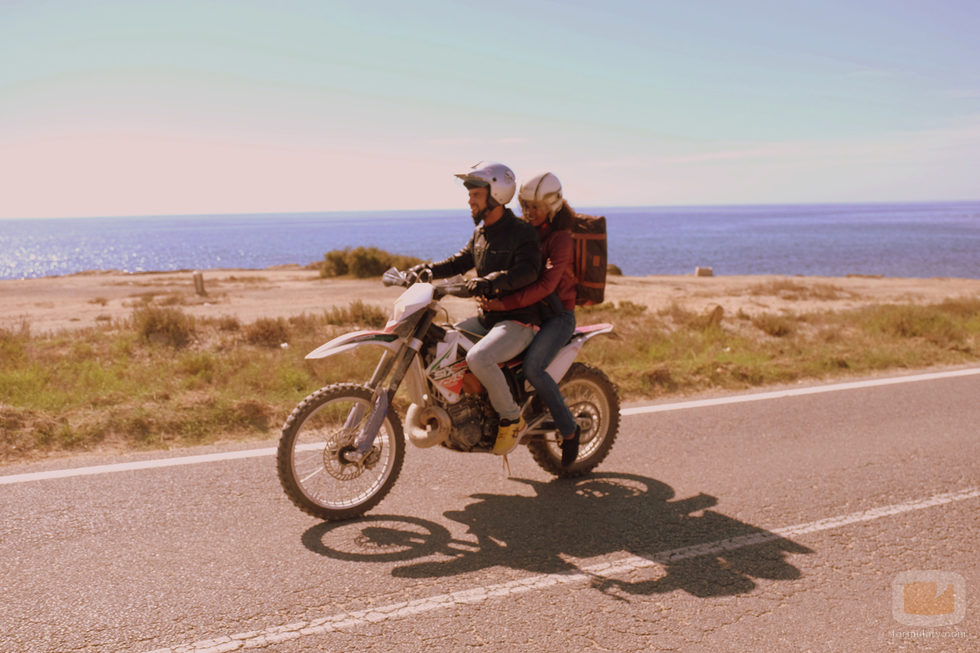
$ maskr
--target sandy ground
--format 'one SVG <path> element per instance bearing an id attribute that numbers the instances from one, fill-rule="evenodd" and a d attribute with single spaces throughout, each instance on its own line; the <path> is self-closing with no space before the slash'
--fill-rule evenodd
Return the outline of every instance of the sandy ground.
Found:
<path id="1" fill-rule="evenodd" d="M 197 295 L 191 271 L 134 274 L 102 272 L 36 279 L 0 281 L 0 328 L 18 329 L 27 324 L 34 335 L 87 327 L 130 317 L 133 309 L 151 296 L 155 305 L 173 305 L 190 314 L 210 317 L 233 316 L 246 323 L 262 317 L 288 317 L 305 313 L 315 314 L 334 306 L 347 307 L 354 299 L 377 305 L 387 311 L 401 289 L 383 287 L 379 280 L 323 279 L 315 272 L 294 265 L 263 270 L 203 270 L 205 296 Z M 605 301 L 642 303 L 656 310 L 677 304 L 698 312 L 720 305 L 728 316 L 741 310 L 749 314 L 786 311 L 800 313 L 813 310 L 844 309 L 872 303 L 936 303 L 946 298 L 980 297 L 980 279 L 909 279 L 852 277 L 740 276 L 690 277 L 686 276 L 609 277 Z M 447 298 L 445 305 L 455 320 L 473 312 L 473 301 Z"/>

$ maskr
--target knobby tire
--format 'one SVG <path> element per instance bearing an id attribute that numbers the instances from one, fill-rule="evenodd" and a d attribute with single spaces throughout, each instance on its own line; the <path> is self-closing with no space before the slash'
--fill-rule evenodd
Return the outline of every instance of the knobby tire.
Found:
<path id="1" fill-rule="evenodd" d="M 296 463 L 298 455 L 296 451 L 297 440 L 309 420 L 315 418 L 317 411 L 332 403 L 347 400 L 352 404 L 356 403 L 367 404 L 367 413 L 371 408 L 372 391 L 365 386 L 353 384 L 333 384 L 314 392 L 297 405 L 284 423 L 277 453 L 277 470 L 281 485 L 288 498 L 301 510 L 315 517 L 329 521 L 349 519 L 360 516 L 375 506 L 386 496 L 399 476 L 405 458 L 405 441 L 400 418 L 390 406 L 376 440 L 382 445 L 382 460 L 385 464 L 379 486 L 367 488 L 370 494 L 354 502 L 332 502 L 329 497 L 319 500 L 304 488 L 303 479 L 297 475 Z M 316 470 L 316 444 L 306 446 L 310 454 L 303 457 L 310 476 L 322 473 L 325 480 L 335 483 L 339 479 L 330 480 L 327 464 L 322 464 L 322 470 Z M 337 465 L 334 471 L 342 471 L 343 465 Z M 327 460 L 327 456 L 321 451 L 320 456 Z M 357 426 L 363 426 L 364 418 Z M 333 429 L 329 432 L 335 433 L 339 429 Z M 386 450 L 387 446 L 391 448 L 390 454 Z"/>
<path id="2" fill-rule="evenodd" d="M 620 417 L 619 395 L 615 385 L 600 369 L 578 362 L 573 364 L 559 385 L 565 398 L 578 422 L 585 414 L 598 413 L 599 421 L 589 443 L 584 432 L 579 456 L 570 467 L 561 467 L 561 454 L 556 433 L 555 438 L 540 438 L 532 440 L 527 445 L 534 460 L 543 470 L 558 477 L 567 478 L 580 477 L 591 471 L 605 459 L 612 447 L 618 432 Z M 591 401 L 579 400 L 567 393 L 577 386 L 593 389 L 597 394 Z"/>

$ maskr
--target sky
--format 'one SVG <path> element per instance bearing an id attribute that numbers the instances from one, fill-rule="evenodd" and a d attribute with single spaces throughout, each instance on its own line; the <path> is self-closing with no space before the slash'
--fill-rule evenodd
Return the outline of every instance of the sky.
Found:
<path id="1" fill-rule="evenodd" d="M 549 169 L 561 179 L 572 206 L 684 205 L 979 200 L 980 185 L 980 7 L 975 0 L 624 0 L 516 1 L 164 0 L 0 0 L 0 218 L 465 208 L 466 194 L 453 175 L 484 159 L 507 163 L 522 180 Z"/>

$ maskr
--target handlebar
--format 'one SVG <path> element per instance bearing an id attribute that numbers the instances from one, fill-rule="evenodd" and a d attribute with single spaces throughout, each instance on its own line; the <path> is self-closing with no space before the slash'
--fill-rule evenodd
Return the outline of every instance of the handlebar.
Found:
<path id="1" fill-rule="evenodd" d="M 473 297 L 466 288 L 465 280 L 458 275 L 439 281 L 432 280 L 430 271 L 425 267 L 419 275 L 408 271 L 401 271 L 393 267 L 385 271 L 382 277 L 382 284 L 387 287 L 394 286 L 409 287 L 416 283 L 431 283 L 436 291 L 436 299 L 448 295 L 463 298 Z"/>
<path id="2" fill-rule="evenodd" d="M 474 297 L 467 289 L 464 281 L 459 280 L 457 281 L 448 281 L 441 283 L 433 284 L 437 290 L 437 294 L 445 295 L 449 295 L 461 298 L 469 298 Z"/>

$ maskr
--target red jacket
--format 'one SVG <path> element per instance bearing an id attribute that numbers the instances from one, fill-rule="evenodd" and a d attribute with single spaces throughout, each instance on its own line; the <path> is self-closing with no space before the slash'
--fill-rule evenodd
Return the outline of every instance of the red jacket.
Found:
<path id="1" fill-rule="evenodd" d="M 538 280 L 501 299 L 507 311 L 535 304 L 545 298 L 552 292 L 556 290 L 563 307 L 568 310 L 574 310 L 576 297 L 576 282 L 573 270 L 574 251 L 570 232 L 566 230 L 553 231 L 549 222 L 545 222 L 537 230 L 541 247 L 542 259 L 546 263 Z"/>

